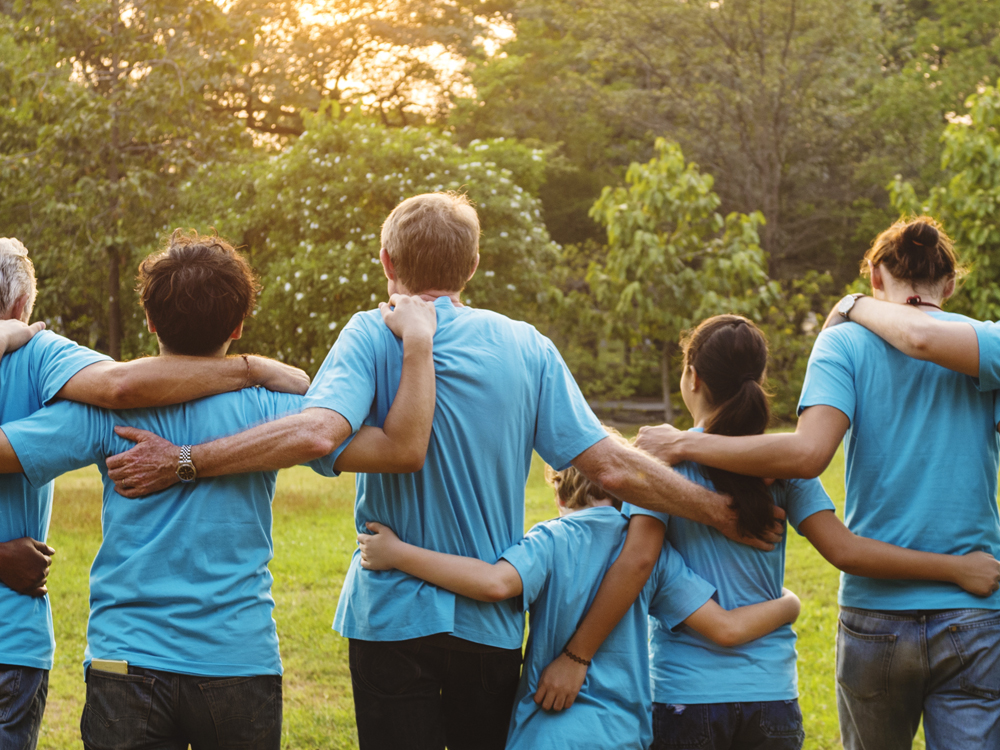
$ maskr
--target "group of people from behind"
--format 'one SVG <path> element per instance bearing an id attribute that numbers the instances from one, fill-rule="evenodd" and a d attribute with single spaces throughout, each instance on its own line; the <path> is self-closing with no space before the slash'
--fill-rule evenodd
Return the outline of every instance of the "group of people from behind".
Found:
<path id="1" fill-rule="evenodd" d="M 0 745 L 35 746 L 54 645 L 45 582 L 51 551 L 45 544 L 55 476 L 94 463 L 104 481 L 103 540 L 92 569 L 81 735 L 86 748 L 276 748 L 281 744 L 281 668 L 271 593 L 271 510 L 277 469 L 305 463 L 326 476 L 356 471 L 358 544 L 343 585 L 333 628 L 347 637 L 359 744 L 367 748 L 801 748 L 803 738 L 792 629 L 800 603 L 784 586 L 786 520 L 843 573 L 837 641 L 838 704 L 845 748 L 909 748 L 922 715 L 929 748 L 1000 747 L 1000 520 L 997 513 L 1000 328 L 934 310 L 951 294 L 959 269 L 948 238 L 928 219 L 901 222 L 879 236 L 866 259 L 875 298 L 845 297 L 830 324 L 818 339 L 808 369 L 795 433 L 768 434 L 767 341 L 751 320 L 723 315 L 704 321 L 685 338 L 681 393 L 696 425 L 691 432 L 645 427 L 633 446 L 597 421 L 554 345 L 530 325 L 462 304 L 461 291 L 478 267 L 479 217 L 462 196 L 432 193 L 404 200 L 386 219 L 380 256 L 390 300 L 347 324 L 310 387 L 302 372 L 259 357 L 225 357 L 255 302 L 256 283 L 243 257 L 220 239 L 179 232 L 140 266 L 139 287 L 149 329 L 158 338 L 161 356 L 117 364 L 28 323 L 35 285 L 0 290 L 0 385 L 0 507 L 1 607 L 0 676 Z M 561 517 L 524 532 L 524 489 L 534 450 L 547 462 Z M 845 526 L 818 479 L 843 439 L 847 465 Z M 21 245 L 0 245 L 0 286 L 10 285 L 5 262 L 25 277 L 31 266 Z M 522 658 L 525 611 L 530 615 L 530 637 Z"/>

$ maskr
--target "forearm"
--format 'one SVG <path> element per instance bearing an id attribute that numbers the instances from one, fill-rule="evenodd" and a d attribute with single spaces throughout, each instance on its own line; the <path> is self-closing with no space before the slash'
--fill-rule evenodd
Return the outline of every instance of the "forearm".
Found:
<path id="1" fill-rule="evenodd" d="M 972 326 L 966 323 L 938 320 L 915 307 L 866 298 L 859 298 L 850 312 L 850 320 L 863 326 L 903 353 L 917 359 L 933 362 L 943 367 L 975 377 L 979 377 L 979 349 L 977 336 Z"/>
<path id="2" fill-rule="evenodd" d="M 394 568 L 454 593 L 479 601 L 488 602 L 501 601 L 521 593 L 520 588 L 506 585 L 500 564 L 491 564 L 478 559 L 436 552 L 400 542 L 394 560 Z"/>
<path id="3" fill-rule="evenodd" d="M 777 479 L 798 478 L 812 478 L 819 475 L 826 466 L 821 466 L 810 446 L 797 433 L 770 433 L 759 435 L 734 437 L 690 432 L 681 437 L 681 449 L 687 460 L 715 467 L 743 475 Z"/>
<path id="4" fill-rule="evenodd" d="M 728 621 L 728 628 L 731 634 L 730 646 L 737 646 L 762 637 L 784 625 L 794 622 L 798 615 L 799 609 L 798 601 L 792 597 L 784 596 L 777 599 L 737 608 L 726 612 L 724 616 Z"/>
<path id="5" fill-rule="evenodd" d="M 338 412 L 320 408 L 309 408 L 300 414 L 288 416 L 231 436 L 193 447 L 191 457 L 200 477 L 206 477 L 251 472 L 272 471 L 301 464 L 327 455 L 337 448 L 351 433 L 350 424 Z"/>
<path id="6" fill-rule="evenodd" d="M 379 473 L 399 472 L 404 473 L 418 471 L 422 468 L 431 434 L 435 405 L 435 376 L 431 338 L 404 339 L 404 356 L 400 384 L 382 428 L 362 427 L 358 434 L 337 459 L 334 469 L 341 471 Z"/>
<path id="7" fill-rule="evenodd" d="M 957 584 L 958 571 L 956 566 L 959 558 L 951 555 L 931 553 L 909 549 L 849 533 L 851 538 L 838 554 L 826 559 L 847 574 L 877 579 L 940 581 Z"/>
<path id="8" fill-rule="evenodd" d="M 238 390 L 256 383 L 250 358 L 239 356 L 224 358 L 169 355 L 146 357 L 128 362 L 102 362 L 93 364 L 77 373 L 58 393 L 59 397 L 108 409 L 151 408 L 185 402 L 220 393 Z"/>

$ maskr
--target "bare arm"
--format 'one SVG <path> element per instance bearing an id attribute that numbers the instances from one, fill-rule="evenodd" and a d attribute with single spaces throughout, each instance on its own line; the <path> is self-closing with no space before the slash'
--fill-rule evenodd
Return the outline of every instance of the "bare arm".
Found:
<path id="1" fill-rule="evenodd" d="M 0 583 L 21 594 L 36 597 L 44 596 L 47 592 L 46 583 L 52 556 L 55 551 L 45 543 L 26 537 L 0 543 Z M 5 434 L 0 430 L 0 473 L 21 473 L 22 468 L 18 458 Z"/>
<path id="2" fill-rule="evenodd" d="M 715 528 L 730 539 L 766 550 L 772 549 L 775 542 L 780 541 L 783 530 L 779 521 L 775 523 L 762 539 L 744 537 L 737 531 L 735 511 L 731 508 L 729 499 L 686 479 L 649 454 L 620 444 L 605 438 L 572 460 L 573 465 L 587 477 L 621 500 L 643 508 L 689 519 Z M 777 512 L 783 518 L 779 508 Z"/>
<path id="3" fill-rule="evenodd" d="M 975 552 L 960 556 L 931 553 L 907 549 L 854 534 L 836 516 L 834 512 L 828 510 L 812 514 L 799 525 L 799 530 L 832 565 L 849 574 L 878 579 L 923 580 L 953 583 L 978 596 L 987 596 L 1000 588 L 1000 564 L 990 555 L 984 552 Z"/>
<path id="4" fill-rule="evenodd" d="M 0 474 L 23 473 L 23 468 L 5 433 L 0 429 Z"/>
<path id="5" fill-rule="evenodd" d="M 61 398 L 110 409 L 121 409 L 165 406 L 256 385 L 277 391 L 303 395 L 308 388 L 309 378 L 305 372 L 273 360 L 255 356 L 222 358 L 172 355 L 154 356 L 126 362 L 98 362 L 84 368 L 70 379 L 56 395 Z"/>
<path id="6" fill-rule="evenodd" d="M 384 306 L 382 310 L 385 321 L 404 341 L 404 360 L 399 393 L 414 396 L 404 399 L 397 394 L 383 429 L 369 427 L 366 432 L 381 432 L 388 440 L 378 439 L 375 449 L 384 451 L 378 471 L 407 473 L 419 470 L 425 456 L 434 409 L 433 390 L 427 396 L 428 383 L 433 383 L 432 339 L 437 322 L 433 305 L 412 297 L 394 297 L 395 312 Z M 297 414 L 270 422 L 241 433 L 193 447 L 191 457 L 199 476 L 206 477 L 286 468 L 329 455 L 352 433 L 351 425 L 342 415 L 329 409 L 309 408 Z M 107 460 L 108 473 L 120 494 L 127 497 L 141 497 L 175 484 L 180 448 L 146 431 L 118 427 L 116 433 L 137 442 L 137 447 Z M 362 441 L 354 455 L 360 461 L 353 464 L 347 448 L 334 466 L 342 470 L 375 470 L 370 436 L 358 432 Z M 424 394 L 417 397 L 414 391 L 424 388 Z M 406 349 L 413 349 L 414 353 L 407 357 Z M 416 387 L 408 381 L 416 379 Z"/>
<path id="7" fill-rule="evenodd" d="M 760 435 L 732 437 L 694 432 L 682 432 L 669 425 L 641 428 L 636 445 L 670 464 L 691 461 L 745 475 L 769 478 L 813 478 L 819 476 L 828 465 L 850 425 L 847 415 L 834 407 L 819 405 L 806 408 L 800 416 L 794 433 L 772 433 Z"/>
<path id="8" fill-rule="evenodd" d="M 903 353 L 913 358 L 931 362 L 952 370 L 974 377 L 980 377 L 980 367 L 978 338 L 973 327 L 968 323 L 938 320 L 925 312 L 913 306 L 888 302 L 865 297 L 857 299 L 850 313 L 850 320 L 863 326 Z M 824 328 L 844 322 L 844 318 L 834 309 L 828 317 Z"/>
<path id="9" fill-rule="evenodd" d="M 606 573 L 592 604 L 566 647 L 569 652 L 582 659 L 589 661 L 634 603 L 645 585 L 657 562 L 663 543 L 666 528 L 660 520 L 646 515 L 635 515 L 630 519 L 628 533 L 622 551 Z M 547 710 L 562 710 L 572 705 L 586 677 L 587 666 L 561 654 L 542 671 L 534 698 L 535 702 Z"/>
<path id="10" fill-rule="evenodd" d="M 710 600 L 686 619 L 684 623 L 719 645 L 725 647 L 735 647 L 767 635 L 782 625 L 793 623 L 799 615 L 801 604 L 797 596 L 785 588 L 780 598 L 730 610 L 723 609 L 715 600 Z"/>
<path id="11" fill-rule="evenodd" d="M 428 550 L 402 542 L 390 528 L 378 523 L 370 522 L 365 525 L 373 533 L 357 535 L 361 553 L 361 566 L 371 570 L 383 570 L 396 569 L 458 594 L 483 602 L 498 602 L 521 594 L 523 590 L 522 580 L 514 567 L 504 559 L 492 564 L 475 558 L 452 555 Z"/>

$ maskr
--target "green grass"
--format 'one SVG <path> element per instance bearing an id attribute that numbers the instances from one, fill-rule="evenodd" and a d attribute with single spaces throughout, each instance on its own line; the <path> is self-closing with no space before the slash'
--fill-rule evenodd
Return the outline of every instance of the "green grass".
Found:
<path id="1" fill-rule="evenodd" d="M 355 543 L 352 515 L 354 492 L 353 475 L 330 481 L 301 468 L 281 472 L 274 507 L 275 558 L 273 562 L 275 610 L 284 664 L 284 746 L 288 748 L 356 748 L 346 641 L 330 629 L 340 589 Z M 92 468 L 68 474 L 57 481 L 50 542 L 58 550 L 50 583 L 58 646 L 51 678 L 49 699 L 39 747 L 48 750 L 81 747 L 78 728 L 85 692 L 81 668 L 88 608 L 87 576 L 100 541 L 100 475 Z M 809 750 L 839 748 L 834 681 L 834 642 L 837 618 L 836 594 L 839 576 L 804 539 L 791 532 L 788 547 L 786 583 L 804 602 L 798 623 L 800 693 Z M 542 464 L 536 457 L 526 491 L 527 526 L 556 515 L 550 492 L 542 477 Z M 840 451 L 822 479 L 840 510 L 843 506 L 843 459 Z"/>

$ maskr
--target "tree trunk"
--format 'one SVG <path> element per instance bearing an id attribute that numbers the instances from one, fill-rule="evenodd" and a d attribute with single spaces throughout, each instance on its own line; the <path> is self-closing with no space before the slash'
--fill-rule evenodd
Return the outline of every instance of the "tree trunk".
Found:
<path id="1" fill-rule="evenodd" d="M 121 360 L 121 347 L 122 339 L 120 298 L 121 294 L 120 285 L 120 254 L 117 247 L 111 247 L 107 249 L 108 261 L 108 275 L 107 279 L 108 287 L 108 353 L 115 360 Z"/>
<path id="2" fill-rule="evenodd" d="M 662 351 L 661 370 L 662 386 L 664 405 L 664 421 L 669 424 L 673 424 L 674 418 L 674 412 L 672 407 L 671 396 L 672 391 L 670 374 L 671 362 L 675 346 L 674 342 L 666 342 L 663 346 Z"/>

